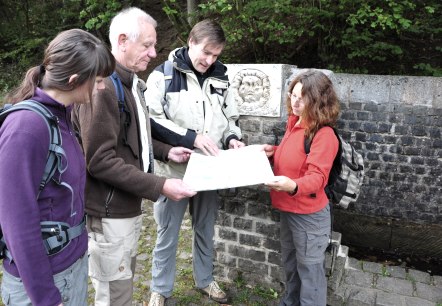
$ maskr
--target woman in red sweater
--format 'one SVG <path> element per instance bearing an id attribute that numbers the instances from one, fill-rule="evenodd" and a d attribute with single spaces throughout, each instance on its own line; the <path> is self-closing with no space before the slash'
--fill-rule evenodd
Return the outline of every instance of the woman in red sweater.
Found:
<path id="1" fill-rule="evenodd" d="M 287 107 L 289 115 L 285 134 L 279 146 L 264 145 L 268 157 L 273 157 L 275 180 L 266 184 L 272 189 L 270 194 L 273 206 L 280 211 L 280 233 L 282 261 L 286 277 L 286 290 L 279 305 L 326 306 L 327 283 L 325 272 L 325 253 L 329 240 L 331 221 L 329 201 L 324 191 L 334 159 L 337 153 L 339 143 L 331 127 L 335 125 L 340 111 L 339 102 L 331 81 L 325 74 L 317 70 L 308 70 L 299 74 L 290 84 L 288 90 Z M 314 139 L 311 144 L 310 153 L 306 155 L 304 147 L 304 138 Z"/>

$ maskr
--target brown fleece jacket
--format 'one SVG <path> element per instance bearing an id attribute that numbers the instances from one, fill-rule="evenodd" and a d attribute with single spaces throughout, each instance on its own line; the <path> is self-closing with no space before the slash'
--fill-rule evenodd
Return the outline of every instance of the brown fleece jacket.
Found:
<path id="1" fill-rule="evenodd" d="M 127 142 L 123 141 L 125 134 L 124 117 L 120 117 L 115 87 L 109 77 L 105 79 L 105 90 L 100 90 L 93 96 L 91 104 L 83 104 L 74 108 L 72 115 L 72 120 L 80 138 L 87 164 L 87 177 L 85 197 L 87 214 L 98 217 L 117 218 L 130 218 L 141 214 L 141 202 L 143 198 L 155 201 L 159 196 L 165 182 L 165 178 L 143 171 L 143 164 L 141 156 L 141 147 L 139 133 L 139 122 L 136 103 L 131 90 L 134 77 L 134 73 L 117 64 L 116 70 L 122 82 L 125 99 L 125 106 L 130 114 L 130 123 L 127 129 Z M 152 139 L 155 159 L 166 161 L 171 146 Z"/>

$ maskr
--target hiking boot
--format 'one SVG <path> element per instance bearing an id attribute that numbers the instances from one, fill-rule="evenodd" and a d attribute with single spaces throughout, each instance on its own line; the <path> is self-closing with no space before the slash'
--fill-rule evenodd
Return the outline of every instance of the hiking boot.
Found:
<path id="1" fill-rule="evenodd" d="M 160 294 L 156 292 L 152 292 L 151 295 L 150 300 L 148 306 L 164 306 L 166 298 Z"/>
<path id="2" fill-rule="evenodd" d="M 220 288 L 216 281 L 212 281 L 208 286 L 202 289 L 200 289 L 201 292 L 209 296 L 209 298 L 219 303 L 227 303 L 228 299 L 226 293 L 221 289 Z"/>

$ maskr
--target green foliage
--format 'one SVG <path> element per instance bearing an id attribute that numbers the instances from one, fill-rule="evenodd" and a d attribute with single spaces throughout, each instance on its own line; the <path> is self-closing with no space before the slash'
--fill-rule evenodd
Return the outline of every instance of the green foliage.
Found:
<path id="1" fill-rule="evenodd" d="M 254 62 L 259 63 L 289 63 L 304 67 L 328 68 L 337 72 L 383 74 L 399 74 L 440 76 L 442 72 L 441 36 L 442 22 L 439 17 L 442 5 L 438 0 L 419 2 L 408 0 L 352 0 L 330 1 L 324 0 L 310 1 L 300 0 L 295 2 L 288 0 L 207 0 L 200 4 L 198 10 L 192 14 L 193 20 L 197 21 L 206 18 L 213 18 L 220 22 L 224 29 L 228 38 L 228 43 L 223 54 L 223 62 L 236 63 Z M 163 0 L 166 12 L 170 19 L 182 31 L 181 41 L 185 42 L 189 27 L 186 9 L 176 0 Z"/>
<path id="2" fill-rule="evenodd" d="M 105 37 L 109 27 L 110 22 L 117 12 L 121 10 L 125 1 L 111 0 L 102 1 L 98 0 L 86 0 L 86 4 L 85 8 L 80 11 L 79 17 L 84 23 L 85 28 L 90 31 L 97 33 L 103 38 Z"/>
<path id="3" fill-rule="evenodd" d="M 271 288 L 264 288 L 260 286 L 256 286 L 253 291 L 257 295 L 267 299 L 277 299 L 278 297 L 278 292 Z"/>
<path id="4" fill-rule="evenodd" d="M 186 44 L 188 34 L 189 34 L 191 27 L 188 21 L 188 17 L 194 17 L 187 14 L 183 12 L 183 9 L 180 4 L 177 0 L 162 0 L 164 5 L 163 10 L 165 12 L 169 19 L 175 27 L 177 31 L 178 35 L 178 39 L 181 44 Z"/>
<path id="5" fill-rule="evenodd" d="M 221 60 L 230 63 L 286 63 L 305 67 L 326 68 L 338 72 L 356 73 L 442 76 L 442 21 L 441 15 L 442 5 L 440 0 L 415 1 L 411 0 L 342 0 L 338 1 L 312 0 L 213 0 L 197 1 L 199 5 L 196 11 L 188 14 L 185 0 L 162 0 L 163 10 L 174 25 L 179 35 L 177 43 L 186 44 L 188 33 L 194 23 L 205 18 L 213 18 L 219 21 L 225 30 L 228 42 Z M 27 69 L 40 63 L 43 51 L 49 41 L 60 31 L 72 28 L 82 28 L 89 31 L 108 43 L 108 26 L 115 13 L 125 7 L 136 6 L 148 11 L 152 4 L 149 0 L 28 0 L 24 1 L 2 0 L 0 14 L 0 96 L 18 84 Z"/>

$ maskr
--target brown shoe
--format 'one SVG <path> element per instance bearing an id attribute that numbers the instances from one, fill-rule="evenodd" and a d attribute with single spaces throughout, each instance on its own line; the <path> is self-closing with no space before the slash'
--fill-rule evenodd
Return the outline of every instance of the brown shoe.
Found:
<path id="1" fill-rule="evenodd" d="M 202 289 L 200 289 L 201 292 L 209 296 L 209 298 L 219 303 L 227 303 L 228 299 L 226 293 L 221 289 L 220 288 L 216 281 L 212 281 L 208 286 Z"/>
<path id="2" fill-rule="evenodd" d="M 152 292 L 151 295 L 150 300 L 148 306 L 164 306 L 166 298 L 160 294 L 156 292 Z"/>

